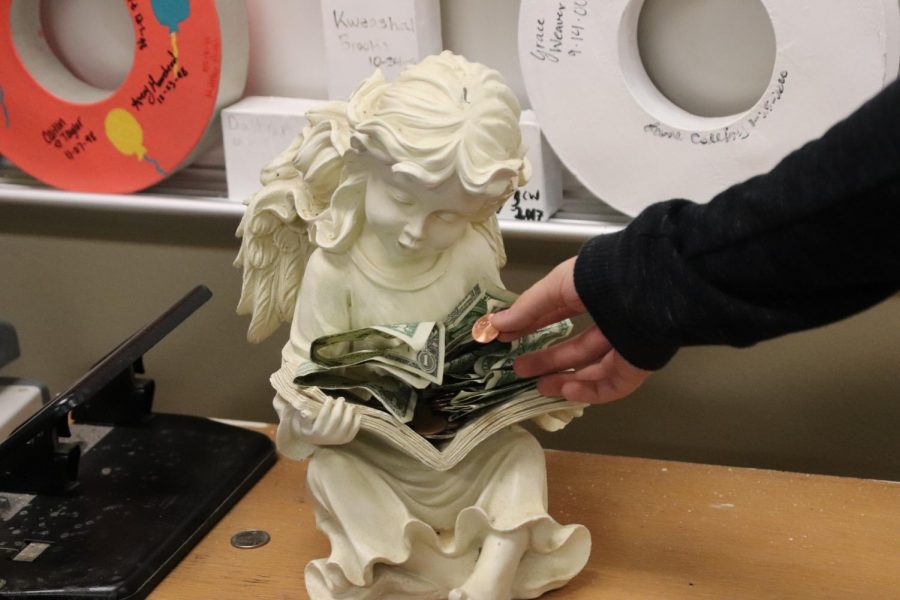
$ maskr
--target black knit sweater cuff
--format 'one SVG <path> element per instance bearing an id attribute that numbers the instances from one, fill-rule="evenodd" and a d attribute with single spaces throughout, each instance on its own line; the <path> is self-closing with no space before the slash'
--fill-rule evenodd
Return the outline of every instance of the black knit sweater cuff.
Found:
<path id="1" fill-rule="evenodd" d="M 641 291 L 629 283 L 628 270 L 636 267 L 628 260 L 631 253 L 623 251 L 631 244 L 636 243 L 636 239 L 627 237 L 626 231 L 594 237 L 581 248 L 574 269 L 574 281 L 577 292 L 595 323 L 614 348 L 632 365 L 647 370 L 656 370 L 664 366 L 677 352 L 678 347 L 667 344 L 647 330 L 642 332 L 640 315 L 642 307 Z"/>

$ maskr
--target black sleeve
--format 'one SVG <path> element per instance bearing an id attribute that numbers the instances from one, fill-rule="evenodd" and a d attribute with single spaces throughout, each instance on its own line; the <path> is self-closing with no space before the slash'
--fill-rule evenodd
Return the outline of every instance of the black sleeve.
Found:
<path id="1" fill-rule="evenodd" d="M 618 351 L 632 364 L 647 369 L 661 368 L 681 346 L 715 344 L 746 346 L 769 338 L 835 321 L 874 305 L 900 289 L 900 82 L 895 82 L 821 137 L 788 155 L 773 170 L 727 189 L 705 206 L 678 199 L 649 206 L 624 231 L 591 239 L 582 249 L 575 264 L 575 287 L 595 322 Z"/>

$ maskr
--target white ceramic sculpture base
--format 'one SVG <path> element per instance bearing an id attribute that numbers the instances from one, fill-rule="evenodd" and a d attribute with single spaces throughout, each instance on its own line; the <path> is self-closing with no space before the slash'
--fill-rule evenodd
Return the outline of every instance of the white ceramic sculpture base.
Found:
<path id="1" fill-rule="evenodd" d="M 253 313 L 248 337 L 261 340 L 285 320 L 293 322 L 279 373 L 288 373 L 274 404 L 280 418 L 276 439 L 280 452 L 295 459 L 310 457 L 308 484 L 319 528 L 330 538 L 331 556 L 312 561 L 306 568 L 306 585 L 312 599 L 446 598 L 480 600 L 535 597 L 565 584 L 585 566 L 590 550 L 590 534 L 580 525 L 559 525 L 548 513 L 544 453 L 534 437 L 519 426 L 510 426 L 489 437 L 449 470 L 434 470 L 365 428 L 354 404 L 290 387 L 291 374 L 309 363 L 310 341 L 322 336 L 380 324 L 429 322 L 443 319 L 473 286 L 502 287 L 498 271 L 506 260 L 495 214 L 498 206 L 526 179 L 529 169 L 518 126 L 519 110 L 515 97 L 496 72 L 446 52 L 410 68 L 389 84 L 377 73 L 357 90 L 349 103 L 334 103 L 307 114 L 309 126 L 263 173 L 264 188 L 253 197 L 238 232 L 244 239 L 237 262 L 244 268 L 244 288 L 238 311 Z M 581 409 L 545 415 L 535 421 L 545 429 L 562 429 Z M 308 409 L 312 397 L 318 398 L 315 411 Z"/>
<path id="2" fill-rule="evenodd" d="M 333 598 L 533 598 L 563 585 L 583 568 L 590 549 L 590 535 L 582 525 L 559 526 L 547 513 L 544 453 L 534 437 L 522 429 L 514 427 L 492 437 L 452 470 L 442 473 L 417 464 L 404 454 L 361 432 L 350 445 L 318 449 L 310 460 L 308 485 L 315 509 L 317 525 L 330 539 L 332 556 L 313 561 L 306 568 L 307 591 L 314 600 Z"/>

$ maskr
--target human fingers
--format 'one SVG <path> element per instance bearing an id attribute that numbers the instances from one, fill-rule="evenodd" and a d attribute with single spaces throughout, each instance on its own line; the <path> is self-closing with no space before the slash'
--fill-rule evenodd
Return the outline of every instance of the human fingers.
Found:
<path id="1" fill-rule="evenodd" d="M 529 324 L 529 328 L 524 330 L 503 332 L 497 338 L 502 342 L 509 342 L 548 325 L 552 324 L 577 315 L 582 313 L 576 307 L 564 306 L 556 309 L 544 315 L 535 322 Z M 493 323 L 493 315 L 492 317 L 492 325 Z"/>
<path id="2" fill-rule="evenodd" d="M 550 374 L 539 377 L 538 382 L 538 390 L 542 395 L 549 396 L 563 396 L 562 388 L 565 384 L 575 381 L 589 382 L 601 380 L 605 375 L 605 368 L 602 364 L 602 358 L 577 370 L 572 370 Z"/>
<path id="3" fill-rule="evenodd" d="M 514 366 L 515 373 L 520 377 L 526 378 L 564 371 L 568 369 L 576 369 L 595 361 L 610 351 L 611 347 L 606 338 L 595 325 L 569 340 L 537 351 L 526 354 L 516 359 Z"/>
<path id="4" fill-rule="evenodd" d="M 551 272 L 528 289 L 507 309 L 491 316 L 491 324 L 501 333 L 521 332 L 525 333 L 536 330 L 535 324 L 541 322 L 542 317 L 552 312 L 566 309 L 583 312 L 584 307 L 574 287 L 574 268 L 575 258 L 573 257 L 554 268 Z"/>
<path id="5" fill-rule="evenodd" d="M 595 404 L 608 402 L 622 398 L 634 392 L 652 372 L 632 365 L 613 349 L 598 362 L 574 371 L 544 376 L 539 379 L 538 390 L 543 394 L 549 396 L 562 396 L 570 400 Z"/>
<path id="6" fill-rule="evenodd" d="M 635 366 L 628 362 L 617 350 L 612 350 L 603 358 L 597 367 L 598 375 L 605 376 L 615 388 L 623 390 L 628 389 L 628 394 L 639 386 L 652 372 Z M 575 372 L 575 380 L 587 380 L 596 379 L 596 375 L 589 372 L 590 367 Z"/>
<path id="7" fill-rule="evenodd" d="M 561 395 L 568 400 L 593 404 L 603 404 L 618 400 L 630 395 L 634 390 L 623 390 L 611 385 L 609 381 L 597 382 L 572 381 L 567 383 L 563 386 Z"/>
<path id="8" fill-rule="evenodd" d="M 575 372 L 565 372 L 542 376 L 538 379 L 537 388 L 542 395 L 550 397 L 562 396 L 562 387 L 566 382 L 574 380 L 573 376 Z"/>
<path id="9" fill-rule="evenodd" d="M 561 390 L 563 397 L 572 400 L 593 403 L 605 403 L 623 398 L 631 394 L 644 382 L 651 372 L 633 366 L 616 351 L 610 351 L 599 364 L 590 366 L 575 372 L 572 381 L 565 383 Z"/>

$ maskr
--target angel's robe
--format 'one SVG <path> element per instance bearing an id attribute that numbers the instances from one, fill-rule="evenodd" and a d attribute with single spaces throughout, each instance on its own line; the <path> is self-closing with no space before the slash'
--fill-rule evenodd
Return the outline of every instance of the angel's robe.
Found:
<path id="1" fill-rule="evenodd" d="M 292 433 L 290 427 L 279 426 L 277 440 L 280 452 L 295 459 L 311 455 L 307 484 L 314 500 L 317 524 L 331 542 L 331 557 L 311 561 L 306 570 L 307 588 L 313 598 L 332 598 L 341 590 L 340 598 L 440 598 L 463 583 L 471 573 L 484 537 L 492 532 L 529 531 L 529 541 L 514 588 L 514 598 L 533 597 L 564 584 L 583 568 L 590 549 L 590 534 L 580 525 L 561 526 L 547 514 L 545 459 L 541 447 L 532 435 L 517 425 L 503 430 L 481 444 L 450 471 L 435 471 L 375 436 L 362 431 L 348 445 L 312 447 Z M 372 325 L 439 320 L 475 285 L 502 287 L 493 251 L 483 236 L 470 227 L 465 236 L 440 256 L 430 270 L 415 277 L 396 277 L 372 264 L 355 246 L 342 255 L 318 249 L 311 255 L 300 290 L 289 341 L 284 347 L 282 368 L 292 373 L 309 357 L 310 342 L 320 336 Z M 292 408 L 289 397 L 275 396 L 275 407 L 284 425 Z"/>

